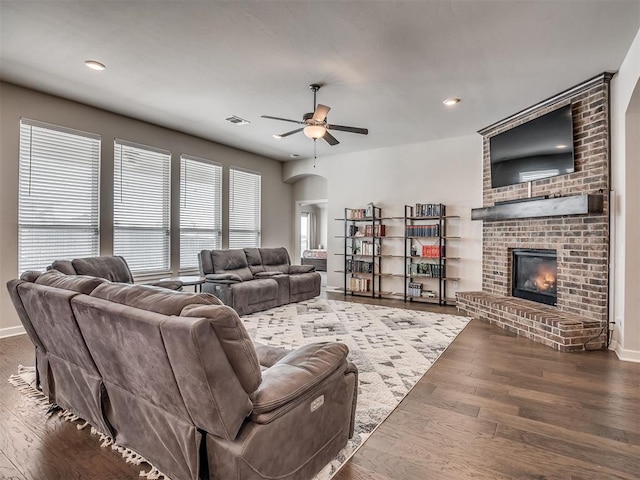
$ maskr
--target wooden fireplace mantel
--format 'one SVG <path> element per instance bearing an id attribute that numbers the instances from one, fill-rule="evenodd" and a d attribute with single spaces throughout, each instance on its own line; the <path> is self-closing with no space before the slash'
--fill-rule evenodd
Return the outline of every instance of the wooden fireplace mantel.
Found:
<path id="1" fill-rule="evenodd" d="M 603 194 L 587 194 L 585 195 L 580 195 L 532 200 L 513 203 L 500 204 L 491 207 L 477 208 L 471 210 L 471 220 L 477 220 L 491 221 L 524 218 L 537 218 L 570 215 L 597 214 L 603 212 Z"/>

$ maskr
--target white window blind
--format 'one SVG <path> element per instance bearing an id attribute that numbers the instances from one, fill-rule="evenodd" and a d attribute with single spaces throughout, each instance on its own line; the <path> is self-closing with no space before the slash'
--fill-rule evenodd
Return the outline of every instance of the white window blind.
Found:
<path id="1" fill-rule="evenodd" d="M 198 253 L 204 249 L 222 249 L 222 166 L 214 162 L 189 156 L 181 155 L 180 188 L 180 270 L 186 270 L 198 267 Z"/>
<path id="2" fill-rule="evenodd" d="M 22 118 L 20 126 L 18 244 L 19 254 L 19 273 L 29 270 L 43 270 L 55 260 L 99 255 L 99 194 L 100 136 Z"/>
<path id="3" fill-rule="evenodd" d="M 164 273 L 170 269 L 170 152 L 115 139 L 114 149 L 114 254 L 124 256 L 132 272 L 139 274 Z"/>
<path id="4" fill-rule="evenodd" d="M 229 226 L 229 248 L 239 248 L 260 247 L 261 243 L 261 178 L 260 174 L 234 168 L 230 168 L 230 187 L 229 195 L 230 199 Z"/>

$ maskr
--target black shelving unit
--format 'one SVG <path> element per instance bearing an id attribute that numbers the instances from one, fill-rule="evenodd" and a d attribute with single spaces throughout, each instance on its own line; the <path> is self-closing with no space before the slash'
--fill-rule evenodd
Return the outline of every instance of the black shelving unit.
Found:
<path id="1" fill-rule="evenodd" d="M 382 258 L 381 251 L 384 234 L 380 207 L 370 206 L 364 209 L 345 208 L 344 223 L 344 294 L 376 297 L 381 298 L 381 268 Z"/>
<path id="2" fill-rule="evenodd" d="M 455 237 L 448 237 L 446 232 L 448 219 L 460 217 L 446 215 L 446 206 L 442 204 L 416 204 L 416 206 L 405 205 L 404 214 L 405 243 L 404 248 L 405 261 L 404 268 L 404 300 L 426 302 L 441 305 L 453 304 L 456 300 L 447 298 L 447 282 L 460 280 L 459 278 L 447 277 L 447 261 L 456 259 L 447 256 L 447 241 Z"/>

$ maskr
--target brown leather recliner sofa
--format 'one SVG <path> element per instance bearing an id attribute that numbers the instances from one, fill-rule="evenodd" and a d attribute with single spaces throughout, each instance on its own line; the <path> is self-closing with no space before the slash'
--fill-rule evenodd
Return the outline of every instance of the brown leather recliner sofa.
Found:
<path id="1" fill-rule="evenodd" d="M 119 284 L 88 276 L 68 276 L 52 270 L 43 274 L 29 272 L 7 285 L 21 320 L 35 346 L 43 392 L 55 403 L 84 419 L 122 445 L 142 455 L 173 480 L 197 480 L 201 478 L 232 480 L 307 480 L 332 459 L 352 435 L 358 382 L 356 367 L 347 360 L 348 348 L 340 343 L 313 343 L 292 351 L 253 344 L 236 312 L 208 293 L 175 292 L 152 286 Z"/>
<path id="2" fill-rule="evenodd" d="M 312 298 L 320 295 L 321 277 L 313 265 L 291 265 L 289 254 L 284 247 L 277 248 L 254 248 L 219 250 L 202 250 L 199 255 L 200 274 L 206 279 L 201 290 L 215 294 L 224 304 L 231 307 L 242 315 Z"/>

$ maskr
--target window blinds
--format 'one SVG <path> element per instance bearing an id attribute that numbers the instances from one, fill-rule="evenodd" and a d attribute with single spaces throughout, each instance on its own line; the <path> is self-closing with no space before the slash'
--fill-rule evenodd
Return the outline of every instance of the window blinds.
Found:
<path id="1" fill-rule="evenodd" d="M 231 167 L 230 172 L 230 178 L 229 195 L 230 199 L 229 216 L 229 248 L 239 248 L 260 247 L 261 243 L 261 175 Z"/>
<path id="2" fill-rule="evenodd" d="M 18 241 L 20 273 L 29 270 L 43 270 L 56 259 L 69 259 L 99 255 L 99 194 L 100 136 L 22 118 L 20 127 Z"/>
<path id="3" fill-rule="evenodd" d="M 222 249 L 222 166 L 217 163 L 202 159 L 182 155 L 180 165 L 180 270 L 186 270 L 198 268 L 198 253 L 204 249 Z"/>
<path id="4" fill-rule="evenodd" d="M 124 256 L 132 272 L 138 274 L 166 273 L 170 269 L 170 152 L 116 139 L 114 146 L 114 254 Z"/>

